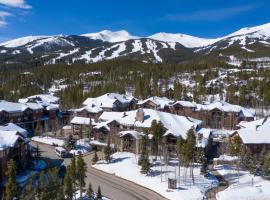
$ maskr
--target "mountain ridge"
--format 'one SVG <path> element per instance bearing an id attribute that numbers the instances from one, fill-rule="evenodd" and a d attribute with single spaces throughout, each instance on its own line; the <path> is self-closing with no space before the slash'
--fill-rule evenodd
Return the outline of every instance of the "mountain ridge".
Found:
<path id="1" fill-rule="evenodd" d="M 243 28 L 226 36 L 214 39 L 206 39 L 184 34 L 174 34 L 161 32 L 147 37 L 141 37 L 133 35 L 124 30 L 114 32 L 106 30 L 96 33 L 91 33 L 79 35 L 28 36 L 8 41 L 0 44 L 0 61 L 5 62 L 22 62 L 27 59 L 41 60 L 43 64 L 53 64 L 57 62 L 64 62 L 68 63 L 81 62 L 90 63 L 104 60 L 126 58 L 134 60 L 139 60 L 144 62 L 175 63 L 186 62 L 198 57 L 213 56 L 217 59 L 227 60 L 232 56 L 241 59 L 247 56 L 254 58 L 261 56 L 266 57 L 270 57 L 270 22 L 259 26 Z"/>

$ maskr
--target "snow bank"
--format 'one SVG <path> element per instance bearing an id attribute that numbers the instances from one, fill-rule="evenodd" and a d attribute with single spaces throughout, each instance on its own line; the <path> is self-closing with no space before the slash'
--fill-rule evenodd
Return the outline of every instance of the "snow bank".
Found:
<path id="1" fill-rule="evenodd" d="M 269 199 L 270 195 L 270 181 L 267 181 L 262 178 L 258 176 L 255 176 L 246 171 L 239 170 L 239 180 L 238 177 L 238 173 L 236 168 L 231 166 L 228 166 L 218 165 L 214 167 L 221 175 L 223 175 L 226 180 L 231 184 L 228 188 L 223 191 L 219 192 L 215 197 L 219 200 L 229 200 L 233 199 L 238 200 L 265 200 Z"/>
<path id="2" fill-rule="evenodd" d="M 178 168 L 172 164 L 172 165 L 165 167 L 164 165 L 161 174 L 161 167 L 159 163 L 155 163 L 155 165 L 151 167 L 152 172 L 148 176 L 140 173 L 140 166 L 137 165 L 138 156 L 134 154 L 125 152 L 121 152 L 113 154 L 113 163 L 107 164 L 103 161 L 98 162 L 94 167 L 98 169 L 106 172 L 123 178 L 148 188 L 156 192 L 169 199 L 174 200 L 188 200 L 195 199 L 197 200 L 205 198 L 205 192 L 218 184 L 216 179 L 212 178 L 206 178 L 200 175 L 200 168 L 196 166 L 194 170 L 195 180 L 195 185 L 192 184 L 192 180 L 187 175 L 185 183 L 183 181 L 185 168 L 181 168 L 181 173 L 180 180 L 181 184 L 179 189 L 167 191 L 168 185 L 167 178 L 171 178 L 175 177 L 175 171 L 178 171 Z M 164 175 L 164 171 L 169 172 Z M 162 183 L 161 180 L 161 176 L 162 172 Z M 178 178 L 178 173 L 176 177 Z M 173 163 L 177 164 L 176 162 Z"/>
<path id="3" fill-rule="evenodd" d="M 64 146 L 65 142 L 64 140 L 50 137 L 48 136 L 33 136 L 35 137 L 30 138 L 34 141 L 50 145 Z"/>

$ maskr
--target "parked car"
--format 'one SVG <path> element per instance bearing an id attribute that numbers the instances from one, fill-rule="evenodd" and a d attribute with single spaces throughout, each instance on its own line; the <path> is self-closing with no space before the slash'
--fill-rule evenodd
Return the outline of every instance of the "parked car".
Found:
<path id="1" fill-rule="evenodd" d="M 64 158 L 68 157 L 68 153 L 65 148 L 61 147 L 57 147 L 55 148 L 55 152 L 60 158 Z"/>

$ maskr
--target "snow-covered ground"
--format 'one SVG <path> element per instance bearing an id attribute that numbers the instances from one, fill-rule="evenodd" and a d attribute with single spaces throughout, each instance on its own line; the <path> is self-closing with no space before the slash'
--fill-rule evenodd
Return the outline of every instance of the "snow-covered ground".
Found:
<path id="1" fill-rule="evenodd" d="M 221 175 L 223 175 L 226 180 L 229 181 L 230 185 L 228 188 L 223 191 L 218 193 L 215 197 L 219 200 L 232 200 L 230 199 L 237 200 L 269 200 L 270 198 L 270 181 L 265 180 L 259 176 L 255 176 L 246 171 L 239 170 L 239 180 L 238 177 L 238 172 L 236 168 L 231 166 L 225 165 L 218 165 L 214 167 L 216 168 Z"/>
<path id="2" fill-rule="evenodd" d="M 96 195 L 97 194 L 93 193 L 91 198 L 87 197 L 86 192 L 85 192 L 83 193 L 82 194 L 82 199 L 85 200 L 96 200 Z M 76 191 L 75 198 L 75 200 L 80 200 L 80 195 L 79 191 L 80 190 Z M 106 197 L 102 197 L 102 199 L 97 199 L 100 200 L 110 200 L 110 199 Z"/>
<path id="3" fill-rule="evenodd" d="M 58 139 L 47 136 L 33 136 L 35 137 L 30 138 L 34 141 L 50 145 L 64 146 L 65 141 L 61 139 Z"/>
<path id="4" fill-rule="evenodd" d="M 113 160 L 109 165 L 103 161 L 98 162 L 94 167 L 105 172 L 110 173 L 138 184 L 148 188 L 158 193 L 167 198 L 173 200 L 199 200 L 205 198 L 205 192 L 211 188 L 218 185 L 218 181 L 213 177 L 206 178 L 200 174 L 200 167 L 195 167 L 194 171 L 195 181 L 195 185 L 192 184 L 192 180 L 188 175 L 185 177 L 184 175 L 189 173 L 189 169 L 181 168 L 180 175 L 180 179 L 181 185 L 178 184 L 178 189 L 174 190 L 168 190 L 168 185 L 167 178 L 178 178 L 178 171 L 177 162 L 173 162 L 167 167 L 163 166 L 161 172 L 161 167 L 158 161 L 151 166 L 151 172 L 148 176 L 140 173 L 140 168 L 137 164 L 139 157 L 133 153 L 121 152 L 113 154 Z M 162 175 L 162 182 L 161 179 L 161 173 Z M 182 181 L 186 179 L 185 182 Z"/>

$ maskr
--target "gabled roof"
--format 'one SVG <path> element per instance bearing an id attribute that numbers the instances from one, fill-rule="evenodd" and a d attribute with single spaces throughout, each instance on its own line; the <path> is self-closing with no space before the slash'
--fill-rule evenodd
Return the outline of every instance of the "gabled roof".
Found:
<path id="1" fill-rule="evenodd" d="M 37 101 L 41 102 L 39 103 L 48 104 L 46 105 L 51 104 L 58 104 L 59 100 L 60 100 L 59 97 L 53 96 L 54 95 L 44 94 L 36 94 L 38 95 L 34 95 L 26 98 L 29 99 L 37 99 Z"/>
<path id="2" fill-rule="evenodd" d="M 17 133 L 16 131 L 4 131 L 0 130 L 0 150 L 3 150 L 7 148 L 14 147 L 14 146 L 18 140 L 20 138 L 21 138 Z"/>
<path id="3" fill-rule="evenodd" d="M 237 131 L 244 144 L 270 144 L 270 119 L 266 118 L 265 119 L 261 125 L 254 123 L 246 128 L 243 128 Z"/>
<path id="4" fill-rule="evenodd" d="M 196 108 L 196 103 L 195 103 L 188 101 L 177 101 L 173 103 L 172 106 L 179 104 L 184 107 L 187 107 Z"/>
<path id="5" fill-rule="evenodd" d="M 29 97 L 21 99 L 18 100 L 19 103 L 22 103 L 33 107 L 33 109 L 39 109 L 40 107 L 40 106 L 48 108 L 46 109 L 48 110 L 52 110 L 59 109 L 59 97 L 53 96 L 54 95 L 44 94 L 39 94 L 37 95 L 29 96 Z"/>
<path id="6" fill-rule="evenodd" d="M 0 102 L 0 112 L 3 111 L 5 111 L 9 113 L 23 112 L 24 111 L 29 107 L 25 105 L 20 103 L 15 103 L 2 100 Z"/>
<path id="7" fill-rule="evenodd" d="M 239 113 L 244 117 L 253 117 L 255 116 L 255 112 L 251 110 L 238 105 L 234 105 L 226 102 L 224 101 L 217 101 L 212 103 L 206 104 L 196 104 L 196 110 L 203 110 L 210 111 L 216 109 L 217 109 L 224 112 L 234 112 Z"/>
<path id="8" fill-rule="evenodd" d="M 129 131 L 125 131 L 119 132 L 119 136 L 122 137 L 127 136 L 125 135 L 130 135 L 137 140 L 141 139 L 144 135 L 142 132 L 140 132 L 133 130 L 127 130 Z"/>
<path id="9" fill-rule="evenodd" d="M 81 108 L 75 110 L 75 112 L 80 112 L 84 110 L 85 110 L 90 113 L 98 113 L 103 112 L 103 109 L 95 105 L 88 105 L 86 106 L 85 106 Z"/>
<path id="10" fill-rule="evenodd" d="M 142 105 L 150 101 L 154 103 L 157 107 L 157 108 L 162 109 L 167 105 L 172 104 L 173 102 L 173 101 L 165 97 L 161 97 L 153 96 L 155 97 L 151 97 L 149 98 L 138 102 L 138 105 Z"/>
<path id="11" fill-rule="evenodd" d="M 71 124 L 88 125 L 90 125 L 91 118 L 90 120 L 90 118 L 82 117 L 75 116 L 71 121 Z"/>
<path id="12" fill-rule="evenodd" d="M 124 95 L 116 93 L 108 93 L 101 96 L 94 98 L 87 98 L 83 103 L 83 105 L 90 106 L 91 106 L 95 105 L 96 107 L 105 108 L 114 108 L 115 106 L 115 102 L 118 101 L 122 104 L 128 104 L 134 99 L 132 96 Z"/>
<path id="13" fill-rule="evenodd" d="M 162 112 L 150 109 L 143 109 L 144 113 L 144 122 L 136 121 L 136 116 L 137 110 L 130 111 L 126 112 L 105 112 L 100 116 L 100 120 L 106 121 L 107 120 L 115 120 L 121 124 L 127 126 L 132 126 L 146 128 L 150 128 L 153 120 L 160 121 L 162 122 L 164 126 L 167 130 L 166 134 L 172 134 L 177 137 L 181 135 L 185 140 L 186 136 L 186 135 L 189 129 L 194 128 L 202 124 L 202 121 L 197 119 L 180 116 L 164 112 Z"/>
<path id="14" fill-rule="evenodd" d="M 8 123 L 8 124 L 1 126 L 0 127 L 0 131 L 14 131 L 20 133 L 23 137 L 27 138 L 25 137 L 28 137 L 28 133 L 29 134 L 27 130 L 24 129 L 13 123 Z"/>

